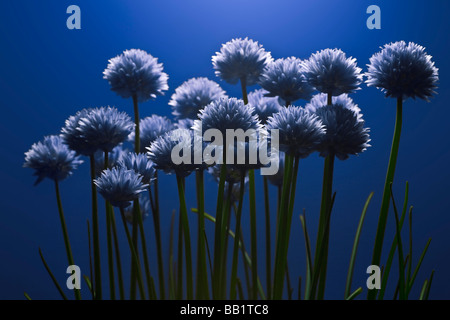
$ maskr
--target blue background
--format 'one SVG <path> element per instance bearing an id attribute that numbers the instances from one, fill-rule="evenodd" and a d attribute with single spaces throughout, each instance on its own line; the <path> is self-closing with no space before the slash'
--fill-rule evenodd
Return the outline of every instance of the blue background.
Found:
<path id="1" fill-rule="evenodd" d="M 67 118 L 81 108 L 113 105 L 133 116 L 131 100 L 124 100 L 111 91 L 102 73 L 109 59 L 130 48 L 140 48 L 159 58 L 169 76 L 169 91 L 164 96 L 140 105 L 141 117 L 155 114 L 170 116 L 171 110 L 167 103 L 175 88 L 193 76 L 205 76 L 220 83 L 230 96 L 241 97 L 240 87 L 226 84 L 214 75 L 211 58 L 223 43 L 237 37 L 248 37 L 258 41 L 276 58 L 295 56 L 305 59 L 312 53 L 325 48 L 339 48 L 355 58 L 364 71 L 371 55 L 386 43 L 399 40 L 413 41 L 426 47 L 439 69 L 440 79 L 438 93 L 430 102 L 407 100 L 404 105 L 404 123 L 394 189 L 398 203 L 402 203 L 405 183 L 410 182 L 410 204 L 414 205 L 413 228 L 414 237 L 413 256 L 415 264 L 429 236 L 433 239 L 410 297 L 417 298 L 423 282 L 433 269 L 437 270 L 429 298 L 450 299 L 450 218 L 448 209 L 450 144 L 448 120 L 450 116 L 448 40 L 450 5 L 449 1 L 293 1 L 231 0 L 199 1 L 51 1 L 2 1 L 0 5 L 0 104 L 2 113 L 0 119 L 0 180 L 2 184 L 0 207 L 0 299 L 23 299 L 24 290 L 34 299 L 59 299 L 58 294 L 41 263 L 38 252 L 40 246 L 60 283 L 65 284 L 67 266 L 53 185 L 48 179 L 35 188 L 31 169 L 23 169 L 24 152 L 46 135 L 57 134 Z M 351 95 L 360 107 L 371 130 L 372 147 L 357 157 L 335 163 L 334 186 L 337 196 L 331 224 L 331 231 L 327 298 L 342 299 L 352 243 L 362 207 L 370 191 L 375 192 L 362 233 L 352 288 L 365 287 L 366 269 L 370 263 L 395 116 L 395 100 L 385 98 L 379 90 L 362 85 L 362 89 Z M 311 239 L 315 240 L 321 191 L 323 159 L 315 153 L 300 163 L 295 215 L 293 220 L 289 261 L 294 288 L 300 274 L 304 280 L 305 268 L 304 243 L 298 216 L 302 209 L 306 210 Z M 60 184 L 75 260 L 85 274 L 89 273 L 86 219 L 90 219 L 89 165 L 87 161 L 68 179 Z M 162 228 L 166 266 L 171 212 L 178 207 L 175 177 L 161 175 Z M 260 277 L 264 280 L 264 215 L 261 177 L 257 174 Z M 81 7 L 81 30 L 68 30 L 66 9 L 71 3 Z M 381 30 L 368 30 L 366 9 L 372 3 L 381 7 Z M 208 175 L 206 211 L 214 213 L 217 186 Z M 106 243 L 103 215 L 100 217 L 104 287 L 107 290 Z M 385 242 L 383 262 L 394 235 L 394 221 L 391 213 Z M 191 176 L 187 181 L 188 207 L 195 207 L 194 182 Z M 129 269 L 124 232 L 119 224 L 125 275 Z M 146 219 L 147 241 L 154 257 L 152 220 Z M 276 188 L 271 188 L 272 212 L 275 212 Z M 193 214 L 191 234 L 195 235 L 196 220 Z M 244 215 L 244 230 L 248 230 L 248 215 Z M 84 297 L 89 298 L 87 287 L 83 281 Z M 387 297 L 391 299 L 393 290 L 391 283 Z M 156 264 L 152 264 L 152 272 L 156 277 Z"/>

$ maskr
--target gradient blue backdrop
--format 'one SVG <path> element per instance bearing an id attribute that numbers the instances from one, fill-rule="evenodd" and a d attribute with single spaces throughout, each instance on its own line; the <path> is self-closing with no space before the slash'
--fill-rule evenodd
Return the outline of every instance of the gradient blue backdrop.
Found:
<path id="1" fill-rule="evenodd" d="M 23 299 L 24 290 L 36 299 L 60 298 L 39 260 L 38 250 L 40 246 L 60 283 L 65 283 L 66 259 L 52 182 L 46 180 L 35 188 L 31 170 L 22 168 L 24 152 L 45 135 L 58 133 L 66 118 L 84 107 L 114 105 L 132 115 L 132 102 L 116 96 L 101 75 L 109 59 L 129 48 L 141 48 L 159 58 L 169 76 L 169 90 L 164 97 L 140 105 L 141 117 L 156 114 L 172 116 L 167 104 L 175 88 L 191 77 L 204 76 L 219 82 L 229 95 L 241 97 L 240 88 L 223 83 L 213 73 L 211 58 L 223 43 L 237 37 L 249 37 L 260 42 L 276 58 L 291 56 L 306 58 L 316 50 L 338 47 L 357 59 L 358 65 L 365 70 L 370 56 L 386 43 L 399 40 L 413 41 L 426 47 L 439 69 L 440 79 L 438 94 L 430 102 L 407 100 L 404 105 L 404 124 L 394 188 L 399 204 L 403 198 L 405 181 L 410 181 L 410 203 L 414 205 L 414 262 L 430 236 L 432 242 L 412 294 L 416 299 L 421 285 L 433 268 L 436 272 L 430 299 L 450 299 L 450 219 L 448 210 L 450 145 L 448 120 L 450 116 L 448 40 L 450 5 L 449 1 L 299 1 L 287 0 L 267 1 L 257 0 L 174 1 L 20 1 L 0 3 L 0 103 L 1 107 L 0 128 L 0 180 L 2 184 L 0 208 L 0 299 Z M 334 186 L 337 194 L 331 229 L 327 298 L 342 299 L 350 252 L 361 209 L 370 191 L 376 191 L 363 230 L 355 269 L 354 288 L 365 285 L 366 269 L 370 262 L 395 115 L 395 100 L 385 98 L 380 90 L 364 86 L 352 96 L 361 108 L 367 124 L 371 129 L 372 147 L 359 156 L 336 162 Z M 311 236 L 315 240 L 321 187 L 323 159 L 314 154 L 300 164 L 295 216 L 291 234 L 290 269 L 295 289 L 298 276 L 305 273 L 304 244 L 298 217 L 302 209 L 306 209 Z M 85 275 L 89 273 L 86 222 L 90 217 L 90 195 L 87 161 L 67 180 L 60 184 L 75 259 Z M 175 176 L 163 176 L 161 180 L 162 224 L 166 259 L 171 211 L 177 209 Z M 73 3 L 81 7 L 82 30 L 68 30 L 66 8 Z M 366 8 L 372 4 L 380 5 L 382 30 L 368 30 Z M 259 205 L 260 275 L 264 280 L 264 239 L 263 206 Z M 207 212 L 214 212 L 217 186 L 207 177 Z M 189 207 L 195 206 L 193 180 L 187 180 Z M 389 246 L 393 237 L 394 215 L 390 215 L 386 241 Z M 152 224 L 149 218 L 145 223 L 149 233 L 147 239 L 154 255 Z M 102 251 L 105 286 L 107 290 L 106 249 Z M 258 202 L 262 204 L 261 177 L 257 176 Z M 101 217 L 102 245 L 105 249 L 104 215 Z M 123 252 L 127 246 L 120 227 Z M 272 187 L 272 209 L 274 213 L 275 191 Z M 192 216 L 192 234 L 195 235 L 195 220 Z M 129 270 L 128 258 L 124 264 L 125 273 Z M 84 298 L 89 296 L 84 282 Z M 246 215 L 244 228 L 249 228 Z M 156 267 L 153 263 L 152 271 L 155 276 Z"/>

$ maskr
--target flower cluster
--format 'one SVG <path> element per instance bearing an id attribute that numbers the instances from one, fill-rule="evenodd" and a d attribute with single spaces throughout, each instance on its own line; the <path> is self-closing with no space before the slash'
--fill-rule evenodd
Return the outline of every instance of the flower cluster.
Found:
<path id="1" fill-rule="evenodd" d="M 366 82 L 368 86 L 373 86 L 379 88 L 384 91 L 387 97 L 399 98 L 404 100 L 410 97 L 414 99 L 417 97 L 423 99 L 428 100 L 432 95 L 437 86 L 438 78 L 438 69 L 435 67 L 430 55 L 426 54 L 424 47 L 411 42 L 398 41 L 393 43 L 387 44 L 382 48 L 381 52 L 374 54 L 370 59 L 370 63 L 368 66 L 367 78 Z"/>
<path id="2" fill-rule="evenodd" d="M 268 65 L 265 69 L 259 80 L 260 86 L 269 92 L 267 96 L 273 97 L 277 96 L 287 102 L 288 106 L 292 102 L 300 99 L 309 100 L 314 89 L 306 80 L 304 72 L 304 63 L 300 58 L 293 57 L 282 59 L 278 59 Z"/>
<path id="3" fill-rule="evenodd" d="M 216 55 L 212 57 L 213 66 L 215 70 L 216 75 L 231 84 L 235 84 L 241 80 L 248 86 L 256 84 L 265 67 L 273 60 L 270 53 L 265 51 L 263 47 L 257 42 L 247 38 L 243 39 L 239 38 L 238 39 L 234 39 L 222 45 L 220 52 L 216 52 Z"/>
<path id="4" fill-rule="evenodd" d="M 104 170 L 99 178 L 95 179 L 94 182 L 97 187 L 100 194 L 114 206 L 121 208 L 128 207 L 132 201 L 138 199 L 140 194 L 145 191 L 148 186 L 149 185 L 142 182 L 142 176 L 137 173 L 133 170 L 130 170 L 123 167 L 116 167 Z"/>
<path id="5" fill-rule="evenodd" d="M 175 90 L 175 93 L 173 94 L 169 103 L 173 110 L 173 114 L 176 119 L 185 119 L 183 118 L 197 119 L 197 115 L 201 109 L 202 109 L 211 102 L 221 98 L 226 97 L 225 92 L 216 82 L 203 77 L 189 79 Z"/>
<path id="6" fill-rule="evenodd" d="M 304 66 L 304 74 L 307 81 L 319 91 L 325 93 L 335 96 L 345 93 L 350 93 L 358 89 L 362 81 L 361 68 L 357 67 L 356 60 L 355 58 L 347 58 L 345 53 L 339 49 L 325 49 L 311 55 L 311 56 Z"/>
<path id="7" fill-rule="evenodd" d="M 168 90 L 167 79 L 168 81 L 168 75 L 162 71 L 164 66 L 158 62 L 158 59 L 144 51 L 139 49 L 126 50 L 121 54 L 109 60 L 109 64 L 103 73 L 104 79 L 108 80 L 112 90 L 125 99 L 136 96 L 138 100 L 142 102 L 163 94 L 164 91 Z"/>
<path id="8" fill-rule="evenodd" d="M 43 141 L 40 141 L 32 145 L 31 149 L 25 153 L 25 162 L 23 166 L 34 169 L 35 170 L 34 174 L 37 178 L 35 185 L 41 182 L 44 178 L 48 178 L 57 181 L 63 180 L 72 174 L 72 172 L 76 167 L 84 162 L 76 155 L 75 151 L 70 150 L 62 141 L 61 137 L 56 135 L 44 137 Z"/>

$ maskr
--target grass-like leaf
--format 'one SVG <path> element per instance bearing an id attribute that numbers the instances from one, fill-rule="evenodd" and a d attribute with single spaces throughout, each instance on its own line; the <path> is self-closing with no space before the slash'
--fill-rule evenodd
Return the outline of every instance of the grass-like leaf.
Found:
<path id="1" fill-rule="evenodd" d="M 369 204 L 374 194 L 372 191 L 369 195 L 363 208 L 359 222 L 355 236 L 354 242 L 351 255 L 348 272 L 345 291 L 344 298 L 347 299 L 350 295 L 351 286 L 353 275 L 356 256 L 361 232 L 363 224 Z"/>
<path id="2" fill-rule="evenodd" d="M 68 300 L 67 296 L 64 293 L 61 287 L 57 281 L 51 270 L 46 262 L 44 257 L 40 248 L 39 249 L 39 254 L 41 259 L 43 263 L 45 268 L 50 276 L 53 282 L 61 296 L 64 300 Z"/>

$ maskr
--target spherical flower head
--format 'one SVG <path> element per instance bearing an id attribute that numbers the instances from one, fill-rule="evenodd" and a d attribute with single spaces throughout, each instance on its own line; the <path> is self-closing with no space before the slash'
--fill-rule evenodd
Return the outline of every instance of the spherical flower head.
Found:
<path id="1" fill-rule="evenodd" d="M 77 166 L 84 162 L 77 156 L 75 151 L 69 149 L 67 145 L 63 143 L 61 137 L 56 135 L 52 135 L 50 136 L 46 136 L 43 140 L 33 144 L 30 150 L 25 153 L 25 162 L 23 166 L 34 169 L 35 170 L 34 174 L 37 178 L 35 185 L 41 182 L 44 178 L 48 178 L 57 181 L 63 180 L 72 174 L 72 171 L 77 168 Z"/>
<path id="2" fill-rule="evenodd" d="M 288 58 L 278 59 L 271 63 L 266 67 L 259 80 L 260 86 L 270 92 L 266 95 L 273 97 L 277 96 L 290 103 L 299 99 L 309 100 L 314 89 L 306 80 L 304 73 L 304 63 L 301 59 L 294 57 L 290 57 Z"/>
<path id="3" fill-rule="evenodd" d="M 117 145 L 119 146 L 113 148 L 108 154 L 108 168 L 112 168 L 118 164 L 125 152 L 122 146 L 123 145 Z M 96 177 L 100 176 L 102 172 L 105 168 L 105 152 L 100 150 L 99 150 L 94 153 L 95 165 L 95 171 Z"/>
<path id="4" fill-rule="evenodd" d="M 142 182 L 149 185 L 152 183 L 155 178 L 156 169 L 154 168 L 154 164 L 148 158 L 145 154 L 141 153 L 137 154 L 133 152 L 129 152 L 124 154 L 118 164 L 118 166 L 123 167 L 130 170 L 134 170 L 134 171 L 142 176 Z"/>
<path id="5" fill-rule="evenodd" d="M 202 150 L 197 150 L 198 145 L 194 143 L 194 138 L 192 130 L 175 129 L 166 133 L 162 136 L 159 137 L 147 148 L 148 152 L 147 154 L 149 158 L 154 164 L 156 169 L 160 169 L 169 174 L 174 173 L 183 177 L 187 176 L 195 170 L 204 168 L 204 162 L 196 163 L 194 156 L 196 152 L 202 152 Z M 175 162 L 172 152 L 175 147 L 179 148 L 177 153 L 178 156 Z M 200 143 L 200 148 L 204 148 L 203 147 Z M 190 152 L 185 155 L 184 152 Z M 174 153 L 177 152 L 175 149 Z"/>
<path id="6" fill-rule="evenodd" d="M 243 100 L 234 98 L 223 98 L 212 102 L 210 104 L 200 111 L 199 120 L 195 120 L 193 128 L 196 131 L 201 133 L 201 136 L 207 129 L 216 129 L 220 131 L 225 138 L 226 134 L 226 130 L 230 129 L 234 130 L 239 129 L 246 131 L 249 129 L 257 130 L 261 130 L 262 126 L 258 118 L 254 113 L 254 108 L 248 104 L 244 104 Z"/>
<path id="7" fill-rule="evenodd" d="M 148 217 L 151 205 L 150 202 L 149 198 L 146 196 L 140 196 L 138 202 L 139 200 L 140 213 L 143 221 Z M 124 213 L 126 221 L 131 225 L 133 224 L 134 210 L 134 206 L 130 205 L 124 209 Z"/>
<path id="8" fill-rule="evenodd" d="M 275 129 L 279 129 L 279 138 L 280 150 L 288 154 L 303 158 L 307 157 L 311 153 L 316 150 L 318 145 L 325 134 L 325 130 L 321 120 L 315 115 L 299 107 L 291 106 L 281 109 L 280 111 L 269 118 L 266 127 L 269 131 Z"/>
<path id="9" fill-rule="evenodd" d="M 266 96 L 269 92 L 263 89 L 258 89 L 253 91 L 248 94 L 248 100 L 250 105 L 254 107 L 254 114 L 256 114 L 263 125 L 266 124 L 268 117 L 273 115 L 273 114 L 278 112 L 282 108 L 278 101 L 278 98 L 274 97 L 270 97 Z"/>
<path id="10" fill-rule="evenodd" d="M 144 102 L 159 95 L 163 95 L 164 91 L 168 90 L 167 79 L 168 81 L 168 75 L 162 71 L 163 67 L 162 63 L 158 63 L 158 59 L 144 51 L 139 49 L 126 50 L 121 54 L 109 60 L 109 64 L 103 73 L 104 79 L 108 80 L 112 90 L 125 99 L 135 95 L 140 102 Z"/>
<path id="11" fill-rule="evenodd" d="M 381 52 L 375 53 L 370 59 L 368 66 L 367 78 L 366 82 L 368 86 L 373 86 L 378 88 L 385 92 L 386 97 L 399 98 L 403 100 L 416 97 L 427 100 L 431 97 L 437 87 L 438 77 L 438 68 L 435 67 L 431 56 L 425 52 L 425 48 L 412 42 L 407 43 L 403 41 L 399 41 L 393 43 L 387 44 L 382 48 Z"/>
<path id="12" fill-rule="evenodd" d="M 133 170 L 129 170 L 122 167 L 115 167 L 111 169 L 104 170 L 99 178 L 93 180 L 100 194 L 115 207 L 124 208 L 129 206 L 133 200 L 137 199 L 141 193 L 147 190 L 148 186 L 142 182 L 142 176 L 137 173 Z"/>
<path id="13" fill-rule="evenodd" d="M 65 122 L 65 126 L 61 129 L 61 137 L 63 142 L 72 150 L 79 154 L 88 156 L 92 154 L 97 150 L 96 147 L 91 144 L 83 137 L 82 133 L 79 129 L 80 124 L 80 120 L 88 115 L 93 109 L 82 109 L 74 115 L 69 117 Z"/>
<path id="14" fill-rule="evenodd" d="M 220 77 L 225 81 L 231 84 L 235 84 L 241 80 L 248 86 L 256 84 L 260 76 L 267 64 L 273 60 L 271 56 L 270 52 L 265 51 L 263 47 L 256 41 L 246 38 L 244 39 L 238 38 L 230 41 L 222 45 L 220 52 L 216 52 L 216 55 L 212 57 L 213 66 L 215 70 L 215 74 Z"/>
<path id="15" fill-rule="evenodd" d="M 369 146 L 368 142 L 370 141 L 369 134 L 369 129 L 364 127 L 365 123 L 360 117 L 359 119 L 357 113 L 341 104 L 335 104 L 331 105 L 325 105 L 317 109 L 315 113 L 321 120 L 326 129 L 326 133 L 322 138 L 318 148 L 321 156 L 325 157 L 329 155 L 335 155 L 338 159 L 343 160 L 347 159 L 351 155 L 356 155 L 364 151 Z"/>
<path id="16" fill-rule="evenodd" d="M 357 115 L 358 119 L 362 120 L 362 116 L 361 110 L 347 94 L 340 94 L 342 95 L 332 97 L 332 104 L 337 104 L 341 105 L 350 110 L 354 111 Z M 327 105 L 327 94 L 324 93 L 320 93 L 313 96 L 309 103 L 305 104 L 305 109 L 312 113 L 316 112 L 317 109 Z"/>
<path id="17" fill-rule="evenodd" d="M 193 119 L 197 119 L 197 115 L 201 109 L 202 109 L 211 102 L 226 96 L 225 91 L 215 82 L 203 77 L 189 79 L 176 89 L 174 94 L 173 94 L 169 103 L 173 110 L 172 114 L 178 119 L 188 118 Z"/>
<path id="18" fill-rule="evenodd" d="M 128 136 L 134 129 L 134 122 L 132 122 L 130 117 L 124 112 L 119 112 L 116 108 L 110 107 L 101 107 L 93 109 L 84 117 L 79 120 L 79 125 L 78 129 L 81 133 L 81 137 L 96 150 L 100 150 L 110 152 L 115 147 L 126 140 Z"/>
<path id="19" fill-rule="evenodd" d="M 362 81 L 361 68 L 357 67 L 356 59 L 351 57 L 347 58 L 345 53 L 339 49 L 326 49 L 312 54 L 305 64 L 305 76 L 307 81 L 320 92 L 330 94 L 333 96 L 341 95 L 343 93 L 351 93 L 358 89 Z"/>
<path id="20" fill-rule="evenodd" d="M 278 162 L 278 170 L 276 174 L 272 175 L 268 175 L 266 176 L 269 182 L 274 185 L 277 186 L 281 186 L 283 182 L 284 170 L 285 155 L 284 152 L 279 152 L 278 158 L 276 159 Z"/>
<path id="21" fill-rule="evenodd" d="M 146 147 L 149 147 L 154 140 L 168 132 L 174 129 L 174 125 L 171 120 L 166 117 L 157 115 L 152 115 L 152 116 L 144 118 L 140 120 L 140 153 L 146 153 L 147 151 Z M 135 137 L 135 133 L 134 131 L 129 134 L 128 140 L 134 142 Z"/>

